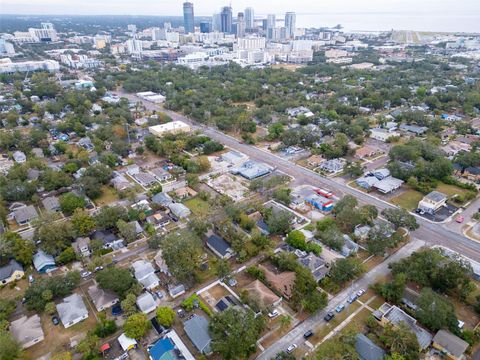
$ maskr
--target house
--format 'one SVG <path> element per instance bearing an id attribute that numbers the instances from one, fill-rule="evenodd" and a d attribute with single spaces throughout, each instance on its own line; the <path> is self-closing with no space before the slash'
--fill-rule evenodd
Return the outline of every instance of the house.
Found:
<path id="1" fill-rule="evenodd" d="M 363 176 L 365 177 L 361 177 L 355 180 L 355 183 L 359 186 L 367 190 L 369 190 L 376 184 L 381 180 L 378 179 L 374 176 Z"/>
<path id="2" fill-rule="evenodd" d="M 191 360 L 195 360 L 195 358 L 190 352 L 186 346 L 178 335 L 175 330 L 171 330 L 165 334 L 164 337 L 159 339 L 155 343 L 148 347 L 149 358 L 152 360 L 167 360 L 176 359 Z"/>
<path id="3" fill-rule="evenodd" d="M 41 324 L 41 318 L 36 314 L 28 318 L 26 315 L 25 315 L 18 319 L 11 322 L 10 325 L 10 331 L 15 341 L 20 344 L 23 349 L 28 348 L 44 340 L 44 333 Z"/>
<path id="4" fill-rule="evenodd" d="M 367 239 L 368 236 L 371 229 L 372 228 L 368 225 L 357 225 L 354 230 L 354 234 L 355 238 L 360 239 L 358 240 L 363 240 Z"/>
<path id="5" fill-rule="evenodd" d="M 157 305 L 157 304 L 152 294 L 148 292 L 144 292 L 144 293 L 137 297 L 136 304 L 140 311 L 146 314 L 150 313 L 156 309 Z"/>
<path id="6" fill-rule="evenodd" d="M 14 162 L 7 158 L 0 157 L 0 174 L 5 175 L 7 175 L 9 170 L 13 167 L 14 163 Z"/>
<path id="7" fill-rule="evenodd" d="M 447 359 L 456 360 L 460 360 L 465 359 L 464 353 L 470 345 L 467 342 L 455 335 L 445 330 L 439 330 L 434 337 L 432 341 L 432 347 L 440 351 L 444 354 Z"/>
<path id="8" fill-rule="evenodd" d="M 289 271 L 279 272 L 275 269 L 270 269 L 263 265 L 259 265 L 259 268 L 265 272 L 265 276 L 268 283 L 280 294 L 287 299 L 291 298 L 294 286 L 295 280 L 295 272 Z"/>
<path id="9" fill-rule="evenodd" d="M 47 273 L 55 269 L 56 269 L 56 264 L 53 256 L 48 254 L 41 250 L 39 250 L 33 257 L 33 264 L 35 268 L 38 273 Z"/>
<path id="10" fill-rule="evenodd" d="M 324 259 L 312 253 L 310 253 L 303 257 L 299 257 L 297 260 L 298 263 L 310 270 L 314 278 L 317 282 L 321 280 L 328 274 L 329 270 L 326 265 L 327 265 Z"/>
<path id="11" fill-rule="evenodd" d="M 12 156 L 15 162 L 21 164 L 26 162 L 26 154 L 21 151 L 15 151 Z"/>
<path id="12" fill-rule="evenodd" d="M 42 149 L 40 148 L 32 148 L 32 150 L 31 150 L 33 155 L 38 158 L 44 158 L 44 154 Z"/>
<path id="13" fill-rule="evenodd" d="M 13 216 L 18 225 L 25 225 L 27 224 L 38 217 L 38 213 L 37 211 L 33 205 L 28 205 L 30 206 L 25 206 L 17 209 L 13 212 Z"/>
<path id="14" fill-rule="evenodd" d="M 146 218 L 147 223 L 152 224 L 156 230 L 163 227 L 170 223 L 170 217 L 166 214 L 162 212 L 158 212 Z"/>
<path id="15" fill-rule="evenodd" d="M 370 129 L 370 138 L 371 138 L 384 142 L 388 141 L 390 138 L 395 137 L 399 137 L 400 135 L 398 132 L 394 131 L 389 131 L 385 129 L 377 128 L 373 128 L 375 129 Z"/>
<path id="16" fill-rule="evenodd" d="M 190 209 L 189 209 L 184 205 L 180 203 L 172 203 L 168 205 L 168 207 L 172 213 L 172 214 L 178 218 L 187 218 L 191 213 Z"/>
<path id="17" fill-rule="evenodd" d="M 264 309 L 273 308 L 277 306 L 282 302 L 282 298 L 278 296 L 258 279 L 252 282 L 246 286 L 245 286 L 244 290 L 251 296 L 258 300 L 260 308 Z"/>
<path id="18" fill-rule="evenodd" d="M 144 288 L 150 290 L 154 288 L 159 286 L 160 281 L 156 274 L 155 275 L 155 270 L 153 266 L 150 262 L 143 260 L 139 260 L 132 263 L 132 267 L 134 270 L 134 275 L 138 282 L 142 284 Z"/>
<path id="19" fill-rule="evenodd" d="M 322 163 L 319 167 L 320 169 L 333 174 L 343 171 L 343 169 L 346 163 L 344 159 L 336 158 L 338 159 L 334 159 L 328 160 Z"/>
<path id="20" fill-rule="evenodd" d="M 365 335 L 361 333 L 356 335 L 355 349 L 359 356 L 359 360 L 382 360 L 386 354 L 384 350 L 377 345 Z"/>
<path id="21" fill-rule="evenodd" d="M 157 180 L 162 182 L 167 181 L 173 178 L 173 176 L 166 170 L 160 167 L 160 168 L 151 169 L 150 171 Z"/>
<path id="22" fill-rule="evenodd" d="M 157 180 L 156 179 L 152 174 L 143 172 L 138 172 L 137 174 L 133 175 L 133 178 L 141 185 L 145 187 L 147 187 L 151 186 L 156 183 L 157 183 Z"/>
<path id="23" fill-rule="evenodd" d="M 232 257 L 233 255 L 233 251 L 229 243 L 219 236 L 214 234 L 212 234 L 207 238 L 206 243 L 207 246 L 214 254 L 223 259 L 228 259 Z"/>
<path id="24" fill-rule="evenodd" d="M 344 244 L 342 246 L 341 251 L 340 251 L 343 256 L 347 257 L 359 251 L 359 245 L 352 240 L 348 235 L 344 234 L 343 237 Z"/>
<path id="25" fill-rule="evenodd" d="M 77 144 L 81 147 L 90 152 L 94 150 L 94 146 L 90 138 L 88 137 L 84 137 L 79 140 Z"/>
<path id="26" fill-rule="evenodd" d="M 311 110 L 305 107 L 301 106 L 300 107 L 290 108 L 286 109 L 286 113 L 291 117 L 296 117 L 301 115 L 306 117 L 310 117 L 314 116 L 314 113 L 310 111 Z"/>
<path id="27" fill-rule="evenodd" d="M 100 240 L 103 244 L 103 248 L 106 249 L 112 248 L 112 249 L 116 250 L 125 246 L 124 245 L 123 239 L 121 239 L 112 232 L 109 230 L 96 230 L 92 235 L 92 239 L 95 240 Z"/>
<path id="28" fill-rule="evenodd" d="M 356 150 L 355 155 L 354 157 L 361 160 L 366 159 L 364 158 L 372 157 L 378 154 L 379 153 L 379 149 L 366 145 Z"/>
<path id="29" fill-rule="evenodd" d="M 319 155 L 312 155 L 307 159 L 307 163 L 308 165 L 313 167 L 317 167 L 326 160 L 323 156 Z"/>
<path id="30" fill-rule="evenodd" d="M 330 211 L 333 209 L 334 203 L 332 199 L 328 199 L 322 196 L 316 194 L 312 194 L 305 198 L 306 202 L 314 207 L 319 210 L 324 211 Z"/>
<path id="31" fill-rule="evenodd" d="M 383 194 L 387 194 L 392 192 L 400 188 L 404 182 L 403 180 L 392 177 L 388 177 L 376 182 L 373 186 L 373 187 Z"/>
<path id="32" fill-rule="evenodd" d="M 182 187 L 174 190 L 176 198 L 181 199 L 186 199 L 190 197 L 193 197 L 197 195 L 197 192 L 189 187 Z"/>
<path id="33" fill-rule="evenodd" d="M 212 351 L 210 345 L 212 340 L 209 333 L 209 324 L 206 318 L 202 316 L 197 315 L 193 315 L 191 318 L 184 322 L 183 326 L 186 334 L 191 341 L 199 352 L 203 354 L 210 354 Z"/>
<path id="34" fill-rule="evenodd" d="M 126 171 L 128 175 L 132 176 L 132 177 L 140 172 L 140 170 L 139 166 L 135 164 L 131 164 L 126 167 Z"/>
<path id="35" fill-rule="evenodd" d="M 133 187 L 134 185 L 130 182 L 127 179 L 123 174 L 118 173 L 117 172 L 111 180 L 111 183 L 116 190 L 118 191 L 122 191 L 129 188 Z"/>
<path id="36" fill-rule="evenodd" d="M 117 338 L 117 342 L 118 341 L 120 346 L 124 352 L 128 352 L 128 351 L 133 349 L 137 347 L 137 342 L 136 340 L 126 336 L 125 333 L 123 333 Z"/>
<path id="37" fill-rule="evenodd" d="M 419 326 L 416 319 L 409 315 L 397 306 L 384 303 L 380 308 L 373 313 L 374 317 L 383 325 L 390 323 L 395 326 L 397 326 L 401 323 L 403 323 L 416 335 L 419 346 L 421 350 L 426 349 L 430 344 L 432 340 L 432 336 L 430 333 Z"/>
<path id="38" fill-rule="evenodd" d="M 48 197 L 42 200 L 42 203 L 45 209 L 49 212 L 55 212 L 60 211 L 60 204 L 58 198 L 54 196 L 50 196 L 52 197 Z"/>
<path id="39" fill-rule="evenodd" d="M 435 214 L 435 212 L 439 210 L 443 205 L 444 207 L 448 198 L 447 195 L 437 191 L 432 191 L 432 192 L 426 195 L 418 204 L 418 208 L 429 214 Z"/>
<path id="40" fill-rule="evenodd" d="M 169 271 L 168 267 L 164 259 L 162 254 L 162 250 L 160 248 L 154 258 L 154 260 L 156 264 L 160 271 L 166 275 L 170 276 L 171 275 Z"/>
<path id="41" fill-rule="evenodd" d="M 417 136 L 420 136 L 425 134 L 428 130 L 428 128 L 424 126 L 413 125 L 405 124 L 401 124 L 399 129 L 405 132 L 411 133 Z"/>
<path id="42" fill-rule="evenodd" d="M 173 202 L 172 198 L 166 193 L 165 192 L 161 192 L 156 194 L 152 197 L 152 202 L 158 205 L 160 205 L 166 207 Z"/>
<path id="43" fill-rule="evenodd" d="M 472 148 L 470 144 L 459 142 L 461 141 L 452 140 L 454 141 L 451 141 L 446 145 L 441 148 L 447 155 L 448 156 L 454 156 L 461 152 L 470 152 Z"/>
<path id="44" fill-rule="evenodd" d="M 101 288 L 97 284 L 93 284 L 88 289 L 88 293 L 94 305 L 98 312 L 102 311 L 113 306 L 114 305 L 119 302 L 119 298 L 113 292 L 107 291 Z"/>
<path id="45" fill-rule="evenodd" d="M 62 323 L 66 329 L 88 318 L 88 311 L 85 305 L 81 296 L 75 293 L 63 299 L 63 302 L 56 305 L 57 311 Z"/>
<path id="46" fill-rule="evenodd" d="M 220 158 L 224 161 L 229 163 L 233 165 L 236 165 L 247 160 L 248 158 L 247 156 L 239 152 L 232 150 L 225 153 L 221 154 Z"/>
<path id="47" fill-rule="evenodd" d="M 3 285 L 14 281 L 19 280 L 25 275 L 24 270 L 21 264 L 20 264 L 16 261 L 12 259 L 8 262 L 8 263 L 0 267 L 0 284 Z"/>
<path id="48" fill-rule="evenodd" d="M 169 285 L 168 288 L 169 293 L 172 298 L 174 299 L 182 295 L 186 292 L 185 286 L 183 284 L 180 284 L 176 285 Z"/>
<path id="49" fill-rule="evenodd" d="M 250 160 L 245 162 L 241 166 L 234 168 L 232 168 L 230 172 L 235 175 L 239 174 L 243 177 L 249 180 L 252 180 L 265 175 L 269 174 L 273 169 L 269 166 L 265 164 Z"/>
<path id="50" fill-rule="evenodd" d="M 480 180 L 480 167 L 468 167 L 464 169 L 463 172 L 462 176 L 467 179 L 474 182 L 479 182 Z"/>
<path id="51" fill-rule="evenodd" d="M 390 175 L 390 171 L 386 168 L 382 168 L 380 169 L 374 170 L 371 174 L 376 178 L 379 180 L 382 180 L 389 177 Z"/>

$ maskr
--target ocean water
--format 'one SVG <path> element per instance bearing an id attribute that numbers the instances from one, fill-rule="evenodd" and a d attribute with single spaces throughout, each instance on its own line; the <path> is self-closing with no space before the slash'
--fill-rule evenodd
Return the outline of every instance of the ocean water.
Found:
<path id="1" fill-rule="evenodd" d="M 480 12 L 474 13 L 465 13 L 458 11 L 459 12 L 446 14 L 445 13 L 389 12 L 355 12 L 317 13 L 313 14 L 297 13 L 297 27 L 313 27 L 317 28 L 322 27 L 333 27 L 340 23 L 345 31 L 378 31 L 399 30 L 409 30 L 435 32 L 459 32 L 480 33 Z M 276 19 L 282 19 L 283 15 L 279 14 Z"/>

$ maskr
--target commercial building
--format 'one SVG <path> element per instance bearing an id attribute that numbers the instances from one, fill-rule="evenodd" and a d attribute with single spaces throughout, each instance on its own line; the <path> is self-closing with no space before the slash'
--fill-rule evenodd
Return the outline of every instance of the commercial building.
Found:
<path id="1" fill-rule="evenodd" d="M 237 38 L 243 37 L 245 36 L 246 24 L 244 14 L 243 12 L 239 12 L 237 16 Z"/>
<path id="2" fill-rule="evenodd" d="M 246 30 L 249 30 L 254 29 L 255 25 L 254 16 L 254 9 L 251 7 L 247 7 L 244 12 L 245 16 L 245 20 Z"/>
<path id="3" fill-rule="evenodd" d="M 293 12 L 287 12 L 285 15 L 285 19 L 286 37 L 288 39 L 293 39 L 295 35 L 296 23 L 296 14 Z"/>
<path id="4" fill-rule="evenodd" d="M 273 169 L 267 165 L 262 163 L 258 163 L 254 161 L 250 160 L 244 163 L 239 167 L 230 169 L 232 174 L 238 174 L 247 179 L 250 180 L 269 174 Z"/>
<path id="5" fill-rule="evenodd" d="M 32 72 L 39 71 L 56 72 L 60 70 L 60 66 L 58 62 L 53 60 L 31 61 L 17 62 L 13 62 L 8 58 L 0 60 L 0 74 L 9 74 L 19 72 Z"/>
<path id="6" fill-rule="evenodd" d="M 135 39 L 131 39 L 127 40 L 127 50 L 129 54 L 134 55 L 140 55 L 142 52 L 143 48 L 142 41 L 134 38 Z"/>
<path id="7" fill-rule="evenodd" d="M 208 21 L 204 21 L 200 22 L 200 32 L 203 33 L 210 33 L 212 30 L 212 23 Z"/>
<path id="8" fill-rule="evenodd" d="M 193 33 L 195 32 L 194 23 L 194 7 L 192 2 L 183 2 L 183 7 L 184 25 L 185 33 Z"/>
<path id="9" fill-rule="evenodd" d="M 418 207 L 418 208 L 427 213 L 431 214 L 435 214 L 435 212 L 439 210 L 441 207 L 445 205 L 448 198 L 447 195 L 437 191 L 433 191 L 428 194 L 419 202 Z"/>
<path id="10" fill-rule="evenodd" d="M 227 34 L 231 34 L 232 32 L 232 8 L 229 6 L 224 6 L 226 7 L 222 7 L 220 15 L 220 21 L 221 29 L 220 31 Z"/>
<path id="11" fill-rule="evenodd" d="M 10 43 L 5 41 L 5 39 L 0 39 L 0 55 L 13 55 L 15 54 L 15 50 L 13 44 Z"/>
<path id="12" fill-rule="evenodd" d="M 153 135 L 160 137 L 166 134 L 170 134 L 187 133 L 191 131 L 191 127 L 189 125 L 182 121 L 174 121 L 159 125 L 157 125 L 149 127 L 149 132 Z"/>

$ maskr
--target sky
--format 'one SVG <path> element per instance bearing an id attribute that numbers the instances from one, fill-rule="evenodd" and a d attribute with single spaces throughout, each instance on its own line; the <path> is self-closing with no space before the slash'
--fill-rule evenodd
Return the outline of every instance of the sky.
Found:
<path id="1" fill-rule="evenodd" d="M 327 0 L 274 0 L 255 1 L 251 0 L 231 0 L 234 13 L 241 11 L 248 6 L 252 6 L 257 14 L 275 13 L 280 14 L 290 10 L 302 14 L 343 13 L 349 12 L 370 13 L 379 13 L 392 12 L 404 14 L 426 14 L 433 13 L 445 15 L 452 14 L 480 14 L 480 0 Z M 114 15 L 155 15 L 171 16 L 182 15 L 182 0 L 54 0 L 0 0 L 0 14 L 31 14 Z M 193 0 L 196 15 L 210 15 L 229 3 L 230 0 Z"/>

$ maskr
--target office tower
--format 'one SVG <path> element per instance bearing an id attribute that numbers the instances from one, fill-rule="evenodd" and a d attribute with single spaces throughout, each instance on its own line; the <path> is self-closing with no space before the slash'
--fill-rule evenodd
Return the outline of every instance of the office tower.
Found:
<path id="1" fill-rule="evenodd" d="M 128 53 L 131 54 L 141 54 L 141 53 L 143 49 L 142 45 L 142 41 L 134 38 L 135 39 L 130 39 L 127 41 L 127 45 Z"/>
<path id="2" fill-rule="evenodd" d="M 44 27 L 43 25 L 45 24 L 42 24 L 42 28 L 38 29 L 39 28 L 29 28 L 29 32 L 32 37 L 38 39 L 38 41 L 43 42 L 47 42 L 58 41 L 58 38 L 56 30 L 54 29 L 52 24 L 48 23 L 44 23 L 46 24 L 50 24 Z"/>
<path id="3" fill-rule="evenodd" d="M 239 12 L 237 16 L 237 38 L 240 38 L 245 36 L 245 30 L 246 26 L 244 14 L 243 12 Z"/>
<path id="4" fill-rule="evenodd" d="M 212 30 L 214 31 L 221 32 L 221 14 L 219 13 L 214 13 L 212 17 Z"/>
<path id="5" fill-rule="evenodd" d="M 152 31 L 152 39 L 153 41 L 166 40 L 166 29 L 164 28 L 154 28 Z"/>
<path id="6" fill-rule="evenodd" d="M 254 9 L 251 7 L 247 7 L 245 10 L 245 17 L 246 29 L 252 29 L 255 27 L 254 18 Z"/>
<path id="7" fill-rule="evenodd" d="M 276 18 L 275 14 L 271 14 L 267 15 L 267 22 L 266 27 L 267 37 L 268 39 L 272 39 L 274 36 L 274 31 L 276 23 Z"/>
<path id="8" fill-rule="evenodd" d="M 295 33 L 296 21 L 296 14 L 293 12 L 288 12 L 285 14 L 285 18 L 286 38 L 290 39 L 294 38 Z"/>
<path id="9" fill-rule="evenodd" d="M 193 3 L 189 2 L 184 2 L 183 5 L 184 23 L 185 33 L 194 33 L 194 12 Z"/>
<path id="10" fill-rule="evenodd" d="M 212 30 L 212 24 L 208 21 L 204 21 L 200 22 L 200 32 L 203 33 L 210 33 Z"/>
<path id="11" fill-rule="evenodd" d="M 221 9 L 220 17 L 221 15 L 221 32 L 228 34 L 232 33 L 232 9 L 230 6 L 226 6 Z"/>
<path id="12" fill-rule="evenodd" d="M 164 27 L 165 30 L 168 31 L 172 29 L 172 27 L 171 22 L 165 22 L 163 27 Z"/>

